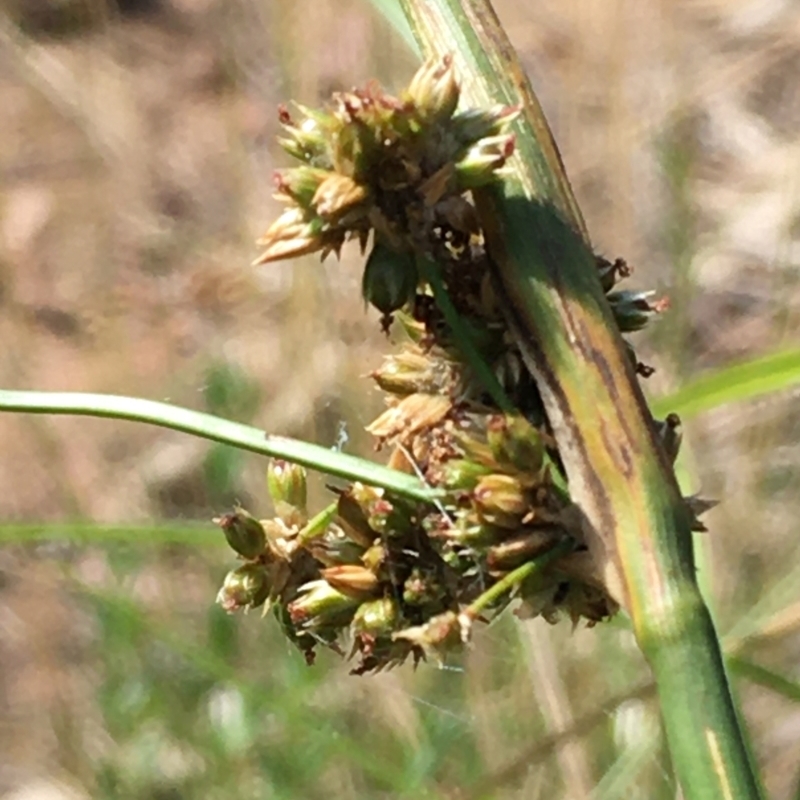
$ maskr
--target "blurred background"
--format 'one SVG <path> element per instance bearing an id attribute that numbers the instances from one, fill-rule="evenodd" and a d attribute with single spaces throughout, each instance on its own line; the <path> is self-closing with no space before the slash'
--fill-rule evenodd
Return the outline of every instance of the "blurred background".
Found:
<path id="1" fill-rule="evenodd" d="M 347 662 L 325 653 L 311 669 L 259 613 L 228 618 L 214 604 L 215 592 L 234 559 L 209 519 L 238 502 L 265 516 L 264 460 L 169 432 L 121 422 L 5 415 L 0 420 L 0 797 L 20 800 L 247 798 L 675 798 L 676 794 L 648 672 L 623 622 L 588 629 L 520 623 L 510 615 L 482 631 L 462 660 L 363 678 L 349 677 Z M 415 69 L 415 56 L 366 0 L 0 0 L 0 386 L 12 388 L 114 392 L 173 402 L 360 454 L 371 451 L 364 427 L 382 407 L 366 375 L 391 346 L 359 298 L 361 263 L 356 248 L 322 265 L 313 257 L 253 270 L 254 240 L 276 214 L 270 173 L 288 161 L 275 147 L 278 102 L 319 104 L 333 92 L 374 78 L 399 90 Z M 549 117 L 598 252 L 636 267 L 629 285 L 669 293 L 673 310 L 635 342 L 643 359 L 658 369 L 646 386 L 652 397 L 663 398 L 716 369 L 798 345 L 800 316 L 800 6 L 788 0 L 495 0 Z M 800 393 L 785 391 L 688 417 L 680 473 L 687 490 L 722 500 L 699 539 L 702 573 L 729 650 L 742 660 L 736 681 L 771 798 L 800 798 L 800 530 Z M 324 483 L 315 482 L 311 505 L 326 503 Z"/>

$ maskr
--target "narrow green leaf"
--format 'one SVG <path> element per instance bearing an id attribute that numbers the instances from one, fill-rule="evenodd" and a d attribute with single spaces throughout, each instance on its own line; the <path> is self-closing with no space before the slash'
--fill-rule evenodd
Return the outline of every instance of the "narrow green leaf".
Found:
<path id="1" fill-rule="evenodd" d="M 327 474 L 380 487 L 399 495 L 423 502 L 430 502 L 442 494 L 426 486 L 417 478 L 369 461 L 320 446 L 267 433 L 256 428 L 165 403 L 116 395 L 0 390 L 0 411 L 47 414 L 79 415 L 135 421 L 167 428 L 265 455 L 284 459 Z"/>
<path id="2" fill-rule="evenodd" d="M 767 668 L 757 664 L 744 657 L 738 656 L 730 656 L 727 660 L 728 667 L 735 674 L 772 691 L 794 702 L 800 702 L 800 683 L 785 677 Z"/>
<path id="3" fill-rule="evenodd" d="M 391 26 L 416 55 L 420 53 L 419 48 L 402 10 L 397 0 L 371 0 L 372 4 L 381 15 L 388 21 Z"/>
<path id="4" fill-rule="evenodd" d="M 690 381 L 673 394 L 655 400 L 652 405 L 655 415 L 660 416 L 674 411 L 686 418 L 691 417 L 726 403 L 740 402 L 789 388 L 800 384 L 800 349 L 795 348 L 768 355 L 708 373 Z"/>

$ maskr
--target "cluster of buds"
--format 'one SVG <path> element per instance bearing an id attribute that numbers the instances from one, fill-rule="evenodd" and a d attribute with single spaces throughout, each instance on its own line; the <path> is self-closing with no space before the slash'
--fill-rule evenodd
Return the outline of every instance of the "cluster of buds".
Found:
<path id="1" fill-rule="evenodd" d="M 303 164 L 276 173 L 276 198 L 287 206 L 258 242 L 264 248 L 256 264 L 317 252 L 338 254 L 345 240 L 357 239 L 365 250 L 371 231 L 375 235 L 363 276 L 363 297 L 387 316 L 412 301 L 418 285 L 416 257 L 422 253 L 435 253 L 441 246 L 461 247 L 479 232 L 474 208 L 465 197 L 465 193 L 494 179 L 514 151 L 514 136 L 507 131 L 518 110 L 501 106 L 486 110 L 471 109 L 457 112 L 460 91 L 450 56 L 425 63 L 398 98 L 384 92 L 378 84 L 334 95 L 330 109 L 321 112 L 299 107 L 300 120 L 283 108 L 279 117 L 287 136 L 279 140 L 284 149 Z"/>
<path id="2" fill-rule="evenodd" d="M 516 599 L 521 615 L 597 623 L 617 611 L 581 541 L 581 534 L 560 471 L 560 460 L 533 377 L 526 368 L 493 291 L 492 271 L 469 192 L 500 175 L 515 146 L 509 127 L 518 111 L 505 107 L 458 110 L 459 89 L 450 57 L 426 62 L 398 98 L 386 94 L 376 85 L 336 95 L 326 112 L 299 108 L 301 120 L 282 108 L 283 148 L 302 164 L 276 174 L 277 196 L 287 207 L 262 238 L 259 264 L 315 252 L 338 254 L 345 241 L 356 238 L 364 251 L 373 236 L 361 283 L 364 298 L 381 312 L 385 329 L 395 318 L 407 343 L 371 374 L 387 401 L 387 408 L 368 428 L 378 447 L 388 449 L 390 467 L 413 473 L 444 492 L 439 504 L 414 504 L 359 483 L 342 490 L 328 512 L 308 519 L 304 470 L 280 461 L 269 466 L 268 485 L 276 517 L 259 522 L 240 508 L 216 520 L 244 563 L 227 575 L 217 600 L 226 610 L 271 609 L 288 637 L 312 660 L 319 644 L 359 659 L 353 671 L 359 675 L 432 654 L 440 659 L 467 640 L 473 621 L 490 619 Z M 616 289 L 630 271 L 623 260 L 596 259 L 599 278 L 621 332 L 639 331 L 664 305 L 649 294 Z M 654 426 L 668 458 L 674 461 L 680 441 L 680 422 L 674 415 Z M 428 260 L 437 264 L 450 306 L 449 317 L 417 268 Z M 640 375 L 648 373 L 631 348 L 631 357 Z M 463 338 L 470 339 L 471 358 L 464 358 Z M 689 505 L 698 514 L 705 510 L 700 500 Z M 475 354 L 486 369 L 478 375 Z M 453 312 L 462 329 L 454 330 Z"/>
<path id="3" fill-rule="evenodd" d="M 240 507 L 216 520 L 228 542 L 244 563 L 227 574 L 216 600 L 228 613 L 262 607 L 274 613 L 288 638 L 302 650 L 310 664 L 319 644 L 343 653 L 344 639 L 350 638 L 350 655 L 360 659 L 353 672 L 359 674 L 398 664 L 410 656 L 416 661 L 425 656 L 428 644 L 412 632 L 434 619 L 459 608 L 459 578 L 431 545 L 423 525 L 427 511 L 412 504 L 389 498 L 380 490 L 355 484 L 342 492 L 321 525 L 309 520 L 305 507 L 305 472 L 300 466 L 274 461 L 268 471 L 268 487 L 277 514 L 273 519 L 257 520 Z"/>

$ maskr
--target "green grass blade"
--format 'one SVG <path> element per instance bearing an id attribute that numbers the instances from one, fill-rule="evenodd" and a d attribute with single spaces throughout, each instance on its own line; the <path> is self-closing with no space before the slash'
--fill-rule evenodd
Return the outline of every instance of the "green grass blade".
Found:
<path id="1" fill-rule="evenodd" d="M 671 412 L 675 412 L 686 418 L 694 416 L 727 403 L 744 401 L 800 385 L 800 349 L 795 348 L 774 353 L 717 370 L 689 381 L 677 391 L 665 397 L 659 398 L 652 403 L 654 413 L 659 417 Z"/>
<path id="2" fill-rule="evenodd" d="M 399 4 L 398 0 L 371 0 L 372 4 L 376 9 L 389 23 L 394 30 L 398 34 L 414 53 L 419 54 L 419 47 L 409 26 L 402 9 Z"/>
<path id="3" fill-rule="evenodd" d="M 283 459 L 343 479 L 363 482 L 411 499 L 428 502 L 440 495 L 426 486 L 417 478 L 369 461 L 320 446 L 284 437 L 267 434 L 262 430 L 204 413 L 160 402 L 114 395 L 0 390 L 0 411 L 91 416 L 147 423 L 200 437 L 264 455 Z"/>
<path id="4" fill-rule="evenodd" d="M 800 686 L 798 682 L 785 677 L 767 668 L 757 664 L 742 656 L 729 656 L 727 661 L 730 671 L 737 675 L 772 691 L 794 702 L 800 702 Z"/>
<path id="5" fill-rule="evenodd" d="M 218 529 L 209 522 L 205 526 L 201 524 L 179 524 L 169 523 L 145 525 L 121 525 L 80 522 L 12 523 L 0 524 L 0 543 L 18 543 L 52 541 L 65 541 L 77 544 L 103 544 L 112 543 L 141 544 L 149 546 L 156 544 L 182 544 L 220 546 L 226 545 L 225 540 Z"/>

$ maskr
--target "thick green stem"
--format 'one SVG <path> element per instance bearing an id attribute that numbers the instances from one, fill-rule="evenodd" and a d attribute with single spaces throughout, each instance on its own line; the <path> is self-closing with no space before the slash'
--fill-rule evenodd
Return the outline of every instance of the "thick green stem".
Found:
<path id="1" fill-rule="evenodd" d="M 696 583 L 689 514 L 668 461 L 657 440 L 651 418 L 600 283 L 586 229 L 546 120 L 515 54 L 488 0 L 400 0 L 425 56 L 452 53 L 467 106 L 519 105 L 523 112 L 515 124 L 518 151 L 511 163 L 513 173 L 498 186 L 474 192 L 501 303 L 512 331 L 542 395 L 568 477 L 570 493 L 581 513 L 585 538 L 607 587 L 630 613 L 637 638 L 656 676 L 667 736 L 677 773 L 687 799 L 760 798 L 760 789 L 736 711 L 711 617 Z"/>
<path id="2" fill-rule="evenodd" d="M 430 502 L 442 496 L 440 492 L 425 485 L 417 478 L 357 457 L 316 445 L 284 437 L 267 434 L 262 430 L 204 413 L 160 402 L 114 395 L 0 390 L 0 411 L 89 416 L 142 422 L 167 428 L 265 455 L 283 459 L 334 476 L 383 488 L 398 495 L 422 502 Z"/>

